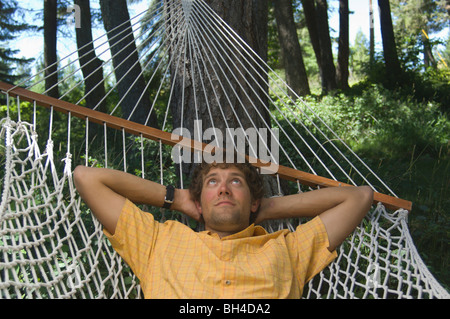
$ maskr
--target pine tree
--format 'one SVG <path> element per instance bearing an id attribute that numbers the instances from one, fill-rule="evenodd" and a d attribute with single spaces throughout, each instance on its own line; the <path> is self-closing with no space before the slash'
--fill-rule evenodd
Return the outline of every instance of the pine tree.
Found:
<path id="1" fill-rule="evenodd" d="M 32 29 L 34 27 L 24 23 L 17 21 L 17 15 L 20 11 L 16 0 L 0 0 L 0 80 L 11 83 L 16 83 L 27 76 L 26 74 L 14 74 L 14 71 L 20 66 L 24 67 L 35 59 L 31 59 L 19 58 L 15 56 L 19 50 L 13 50 L 8 47 L 8 43 L 16 38 L 20 32 Z"/>

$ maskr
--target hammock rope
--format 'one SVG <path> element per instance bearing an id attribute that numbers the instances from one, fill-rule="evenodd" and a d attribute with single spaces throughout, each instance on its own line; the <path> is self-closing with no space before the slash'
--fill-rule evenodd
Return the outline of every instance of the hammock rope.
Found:
<path id="1" fill-rule="evenodd" d="M 1 119 L 0 138 L 5 147 L 0 156 L 4 169 L 0 210 L 0 298 L 143 298 L 138 280 L 105 238 L 100 225 L 77 194 L 72 181 L 72 169 L 77 165 L 112 167 L 163 183 L 176 178 L 183 189 L 187 177 L 182 165 L 176 165 L 185 154 L 172 152 L 178 147 L 188 146 L 193 153 L 207 155 L 213 143 L 207 144 L 205 136 L 188 136 L 190 124 L 202 135 L 201 114 L 208 119 L 217 147 L 219 127 L 226 127 L 228 136 L 239 129 L 246 132 L 242 120 L 252 123 L 258 143 L 266 149 L 268 157 L 253 164 L 263 170 L 269 162 L 277 164 L 278 170 L 274 173 L 277 197 L 287 190 L 294 192 L 308 191 L 312 188 L 345 185 L 370 185 L 376 192 L 373 208 L 361 224 L 339 249 L 338 259 L 307 284 L 302 298 L 449 298 L 449 294 L 436 280 L 421 259 L 409 233 L 407 218 L 412 203 L 399 198 L 299 96 L 296 101 L 287 93 L 290 89 L 228 25 L 202 0 L 166 0 L 162 6 L 154 6 L 110 31 L 115 33 L 129 23 L 130 27 L 115 35 L 124 40 L 133 29 L 136 52 L 142 69 L 128 90 L 120 97 L 116 97 L 118 86 L 132 70 L 127 70 L 122 78 L 116 78 L 108 40 L 101 40 L 106 34 L 92 41 L 99 56 L 105 60 L 100 67 L 106 71 L 104 81 L 96 84 L 110 88 L 98 104 L 88 108 L 81 106 L 94 87 L 74 104 L 62 100 L 81 88 L 84 82 L 81 73 L 80 57 L 71 61 L 77 51 L 62 59 L 68 63 L 57 70 L 66 74 L 56 85 L 64 85 L 66 93 L 58 100 L 45 95 L 50 89 L 38 93 L 44 70 L 16 86 L 0 82 L 0 90 L 7 103 L 5 118 Z M 120 117 L 123 105 L 139 77 L 146 78 L 145 90 L 140 93 L 135 106 L 125 118 Z M 202 228 L 182 214 L 167 210 L 143 207 L 161 221 L 176 219 L 198 230 Z M 140 124 L 129 121 L 146 94 L 152 87 L 149 112 Z M 292 230 L 306 220 L 281 220 L 264 223 L 268 232 L 286 228 Z M 170 121 L 175 103 L 180 106 L 180 128 L 171 127 Z M 147 126 L 153 113 L 157 113 L 162 124 L 160 130 Z M 258 155 L 249 134 L 243 137 L 250 145 L 249 155 Z M 268 112 L 272 125 L 279 129 L 279 136 L 264 119 L 262 112 Z M 102 102 L 109 102 L 108 114 L 97 111 Z M 192 110 L 185 104 L 187 94 L 194 96 Z M 195 123 L 187 123 L 184 116 L 194 111 Z M 90 128 L 95 125 L 100 127 L 95 138 Z M 230 113 L 236 119 L 237 127 L 229 121 Z M 131 42 L 123 45 L 118 54 L 130 46 Z M 279 145 L 279 153 L 268 145 Z M 184 89 L 177 93 L 176 82 Z"/>

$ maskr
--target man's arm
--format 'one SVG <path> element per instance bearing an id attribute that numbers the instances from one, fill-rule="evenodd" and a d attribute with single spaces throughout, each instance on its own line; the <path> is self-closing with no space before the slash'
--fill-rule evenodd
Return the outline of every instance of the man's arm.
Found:
<path id="1" fill-rule="evenodd" d="M 110 234 L 114 234 L 119 217 L 126 198 L 135 203 L 140 204 L 145 204 L 158 207 L 163 207 L 166 189 L 163 185 L 120 171 L 102 168 L 96 168 L 81 166 L 77 166 L 74 172 L 74 177 L 75 185 L 80 195 L 97 218 Z M 173 203 L 171 209 L 177 210 L 186 214 L 198 220 L 199 216 L 195 206 L 190 199 L 189 190 L 176 189 Z"/>
<path id="2" fill-rule="evenodd" d="M 369 210 L 373 200 L 373 192 L 371 188 L 367 186 L 360 187 L 338 187 L 326 188 L 298 194 L 271 198 L 264 198 L 261 202 L 260 212 L 256 221 L 258 223 L 264 220 L 303 217 L 312 217 L 319 216 L 326 228 L 329 240 L 329 250 L 334 251 L 359 224 Z"/>

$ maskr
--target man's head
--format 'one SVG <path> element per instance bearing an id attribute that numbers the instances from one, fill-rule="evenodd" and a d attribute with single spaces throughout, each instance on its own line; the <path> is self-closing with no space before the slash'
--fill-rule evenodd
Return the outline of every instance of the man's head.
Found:
<path id="1" fill-rule="evenodd" d="M 258 211 L 261 198 L 264 196 L 264 189 L 262 179 L 256 168 L 248 163 L 202 163 L 195 168 L 193 181 L 190 186 L 190 192 L 193 199 L 202 215 L 207 230 L 212 230 L 218 233 L 233 233 L 244 229 L 255 219 Z"/>

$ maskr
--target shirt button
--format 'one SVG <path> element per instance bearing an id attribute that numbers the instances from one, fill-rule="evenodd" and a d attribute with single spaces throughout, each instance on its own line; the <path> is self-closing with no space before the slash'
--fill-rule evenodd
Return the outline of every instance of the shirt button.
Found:
<path id="1" fill-rule="evenodd" d="M 231 281 L 230 280 L 226 280 L 225 283 L 226 285 L 230 285 L 231 283 Z"/>

